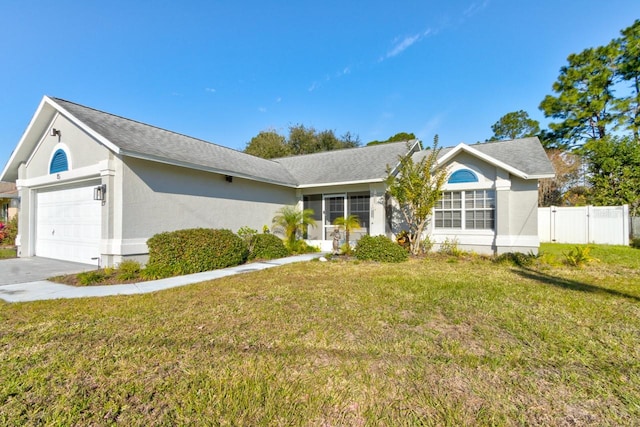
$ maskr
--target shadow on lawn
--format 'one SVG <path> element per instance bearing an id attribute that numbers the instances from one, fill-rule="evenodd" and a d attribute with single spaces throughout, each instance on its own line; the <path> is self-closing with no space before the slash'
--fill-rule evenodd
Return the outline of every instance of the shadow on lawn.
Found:
<path id="1" fill-rule="evenodd" d="M 560 288 L 583 292 L 587 292 L 603 294 L 607 294 L 618 297 L 630 299 L 636 301 L 640 301 L 640 297 L 615 290 L 609 289 L 602 287 L 564 278 L 551 275 L 535 270 L 528 268 L 522 268 L 518 269 L 513 269 L 514 272 L 522 277 L 539 282 L 543 284 L 552 285 Z"/>

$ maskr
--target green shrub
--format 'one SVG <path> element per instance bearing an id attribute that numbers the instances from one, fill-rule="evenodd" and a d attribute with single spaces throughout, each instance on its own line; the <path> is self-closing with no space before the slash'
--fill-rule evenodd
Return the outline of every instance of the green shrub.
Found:
<path id="1" fill-rule="evenodd" d="M 155 280 L 164 278 L 172 276 L 173 274 L 170 268 L 165 266 L 155 265 L 151 265 L 147 264 L 144 269 L 140 273 L 140 278 L 144 280 Z"/>
<path id="2" fill-rule="evenodd" d="M 100 283 L 106 279 L 107 277 L 106 273 L 102 270 L 93 270 L 91 271 L 83 272 L 78 274 L 77 277 L 78 283 L 81 285 L 87 286 L 96 284 Z"/>
<path id="3" fill-rule="evenodd" d="M 250 255 L 252 251 L 253 240 L 256 235 L 257 235 L 258 231 L 247 226 L 243 226 L 238 230 L 237 234 L 247 245 Z"/>
<path id="4" fill-rule="evenodd" d="M 565 263 L 571 266 L 577 267 L 581 267 L 586 264 L 594 260 L 594 258 L 590 256 L 591 246 L 575 246 L 575 248 L 566 252 L 562 252 L 565 257 Z"/>
<path id="5" fill-rule="evenodd" d="M 148 275 L 157 275 L 157 278 L 175 275 L 189 274 L 217 269 L 238 265 L 246 262 L 248 255 L 248 249 L 246 243 L 238 236 L 229 230 L 196 228 L 160 233 L 155 235 L 147 241 L 149 252 L 149 261 L 147 265 Z"/>
<path id="6" fill-rule="evenodd" d="M 630 245 L 631 247 L 640 249 L 640 238 L 633 238 Z"/>
<path id="7" fill-rule="evenodd" d="M 120 263 L 117 270 L 116 274 L 117 280 L 125 281 L 137 279 L 140 277 L 141 267 L 140 263 L 134 260 L 125 260 Z"/>
<path id="8" fill-rule="evenodd" d="M 458 257 L 462 256 L 467 253 L 459 248 L 457 239 L 452 239 L 446 238 L 444 242 L 440 244 L 439 253 L 452 256 Z"/>
<path id="9" fill-rule="evenodd" d="M 18 231 L 18 215 L 15 215 L 11 220 L 6 223 L 2 229 L 0 237 L 0 244 L 4 245 L 11 246 L 15 245 L 15 239 L 17 235 Z"/>
<path id="10" fill-rule="evenodd" d="M 395 243 L 385 236 L 371 236 L 365 235 L 357 243 L 355 250 L 355 255 L 358 260 L 367 260 L 383 262 L 400 262 L 408 260 L 408 253 L 404 248 Z"/>
<path id="11" fill-rule="evenodd" d="M 253 236 L 250 245 L 252 249 L 249 255 L 249 259 L 273 259 L 285 257 L 289 255 L 289 252 L 280 238 L 272 234 L 257 234 Z"/>
<path id="12" fill-rule="evenodd" d="M 349 243 L 348 245 L 345 241 L 340 247 L 340 253 L 341 253 L 348 256 L 353 254 L 354 250 L 351 246 Z"/>
<path id="13" fill-rule="evenodd" d="M 303 240 L 296 240 L 291 243 L 286 243 L 285 246 L 291 254 L 300 254 L 320 252 L 320 248 L 308 244 Z"/>

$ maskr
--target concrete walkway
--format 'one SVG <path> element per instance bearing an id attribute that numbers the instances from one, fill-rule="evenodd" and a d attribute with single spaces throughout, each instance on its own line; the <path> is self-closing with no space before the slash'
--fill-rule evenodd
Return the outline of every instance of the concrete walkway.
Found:
<path id="1" fill-rule="evenodd" d="M 309 261 L 324 255 L 319 253 L 301 255 L 261 262 L 256 262 L 233 267 L 188 275 L 137 283 L 118 285 L 96 286 L 78 287 L 55 283 L 45 280 L 14 284 L 0 285 L 0 298 L 8 302 L 21 302 L 67 298 L 99 297 L 117 295 L 126 295 L 148 293 L 229 276 L 249 272 L 258 271 L 274 267 L 297 262 Z"/>

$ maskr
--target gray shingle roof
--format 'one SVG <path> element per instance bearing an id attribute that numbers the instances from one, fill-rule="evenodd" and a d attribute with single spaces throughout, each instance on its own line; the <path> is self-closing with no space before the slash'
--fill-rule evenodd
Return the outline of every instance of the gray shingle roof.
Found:
<path id="1" fill-rule="evenodd" d="M 537 137 L 526 138 L 511 140 L 472 144 L 468 145 L 468 147 L 516 169 L 529 177 L 545 176 L 555 174 L 553 167 Z M 441 159 L 457 147 L 446 147 L 441 150 L 438 157 Z M 419 158 L 424 155 L 424 152 L 414 154 L 415 158 Z"/>
<path id="2" fill-rule="evenodd" d="M 381 180 L 386 177 L 387 166 L 393 167 L 397 164 L 399 156 L 406 155 L 417 141 L 384 144 L 318 153 L 307 155 L 273 159 L 284 166 L 294 177 L 300 186 L 335 183 Z"/>
<path id="3" fill-rule="evenodd" d="M 278 163 L 253 156 L 228 148 L 111 114 L 57 98 L 50 98 L 94 131 L 122 150 L 122 154 L 155 159 L 159 161 L 170 160 L 169 163 L 177 163 L 230 175 L 291 186 L 297 185 L 295 179 Z"/>
<path id="4" fill-rule="evenodd" d="M 340 183 L 380 181 L 386 177 L 387 167 L 396 165 L 399 157 L 415 149 L 417 141 L 391 143 L 268 160 L 249 155 L 245 153 L 101 111 L 57 98 L 51 100 L 89 128 L 115 146 L 122 155 L 142 158 L 266 182 L 295 187 Z M 529 176 L 554 174 L 553 168 L 537 138 L 527 138 L 509 141 L 502 141 L 469 145 L 474 149 Z M 456 147 L 441 149 L 440 156 L 444 156 Z M 425 155 L 423 151 L 414 153 L 418 157 Z"/>

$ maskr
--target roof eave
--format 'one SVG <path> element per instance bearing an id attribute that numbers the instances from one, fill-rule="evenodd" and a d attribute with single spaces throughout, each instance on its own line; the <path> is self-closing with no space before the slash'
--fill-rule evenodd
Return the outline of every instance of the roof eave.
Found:
<path id="1" fill-rule="evenodd" d="M 439 159 L 437 161 L 437 165 L 442 165 L 450 160 L 462 151 L 466 152 L 508 172 L 513 175 L 526 180 L 531 179 L 538 179 L 541 177 L 547 177 L 546 174 L 538 175 L 539 174 L 530 175 L 514 167 L 496 159 L 491 156 L 481 152 L 466 144 L 460 143 L 455 147 Z"/>
<path id="2" fill-rule="evenodd" d="M 341 186 L 346 185 L 369 184 L 376 183 L 381 183 L 386 180 L 382 178 L 376 178 L 374 179 L 359 180 L 347 181 L 333 182 L 323 183 L 301 184 L 295 187 L 301 189 L 313 188 L 324 187 Z"/>
<path id="3" fill-rule="evenodd" d="M 120 154 L 124 156 L 166 164 L 191 169 L 220 174 L 220 175 L 231 176 L 248 180 L 265 183 L 283 186 L 291 188 L 298 188 L 295 183 L 268 179 L 254 176 L 247 174 L 240 173 L 236 171 L 227 170 L 200 165 L 187 162 L 183 162 L 168 158 L 139 153 L 138 152 L 121 150 Z"/>

